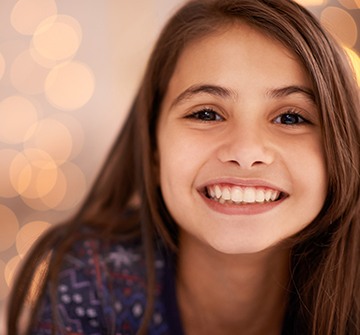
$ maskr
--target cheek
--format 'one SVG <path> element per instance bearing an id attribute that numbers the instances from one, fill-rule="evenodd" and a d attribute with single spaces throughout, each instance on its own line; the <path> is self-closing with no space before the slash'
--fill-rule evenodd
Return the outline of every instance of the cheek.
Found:
<path id="1" fill-rule="evenodd" d="M 326 196 L 327 186 L 327 171 L 325 163 L 325 157 L 323 148 L 320 139 L 314 139 L 298 145 L 295 149 L 293 147 L 292 153 L 289 155 L 288 160 L 292 177 L 298 188 L 300 190 L 308 195 L 309 199 L 312 198 L 314 202 L 324 202 Z"/>
<path id="2" fill-rule="evenodd" d="M 169 174 L 166 172 L 178 172 L 179 174 L 183 174 L 187 171 L 191 171 L 196 166 L 200 164 L 207 151 L 208 146 L 204 140 L 199 141 L 196 137 L 183 131 L 176 130 L 164 132 L 160 138 L 159 145 L 160 162 L 161 174 Z"/>
<path id="3" fill-rule="evenodd" d="M 160 181 L 162 188 L 166 186 L 170 187 L 174 187 L 181 188 L 182 185 L 187 183 L 189 178 L 191 177 L 192 171 L 194 168 L 195 160 L 192 154 L 191 148 L 184 145 L 177 145 L 177 143 L 169 143 L 162 146 L 160 153 L 160 160 L 159 164 L 160 170 Z"/>

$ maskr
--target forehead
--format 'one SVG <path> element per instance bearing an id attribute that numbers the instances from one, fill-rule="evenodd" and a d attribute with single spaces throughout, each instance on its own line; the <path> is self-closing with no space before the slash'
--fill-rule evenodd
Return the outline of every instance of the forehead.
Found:
<path id="1" fill-rule="evenodd" d="M 181 54 L 176 65 L 168 87 L 168 93 L 177 89 L 182 89 L 201 82 L 213 82 L 220 85 L 224 81 L 233 88 L 241 88 L 241 80 L 246 79 L 249 85 L 268 86 L 280 86 L 297 84 L 311 86 L 308 74 L 294 53 L 278 41 L 258 29 L 242 23 L 223 28 L 188 44 Z"/>

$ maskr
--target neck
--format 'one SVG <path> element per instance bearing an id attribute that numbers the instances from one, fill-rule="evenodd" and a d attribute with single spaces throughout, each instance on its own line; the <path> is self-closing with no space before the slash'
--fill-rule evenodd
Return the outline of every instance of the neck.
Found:
<path id="1" fill-rule="evenodd" d="M 287 301 L 286 289 L 288 285 L 289 269 L 289 250 L 273 248 L 256 254 L 236 255 L 229 255 L 221 253 L 199 243 L 193 243 L 192 238 L 185 236 L 181 238 L 177 275 L 177 290 L 180 312 L 187 335 L 196 334 L 230 334 L 239 333 L 248 335 L 269 334 L 280 335 Z"/>

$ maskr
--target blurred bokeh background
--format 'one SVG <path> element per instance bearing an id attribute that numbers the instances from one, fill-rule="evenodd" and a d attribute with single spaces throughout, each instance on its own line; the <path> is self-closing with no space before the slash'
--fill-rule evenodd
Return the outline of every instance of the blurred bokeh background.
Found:
<path id="1" fill-rule="evenodd" d="M 6 302 L 14 273 L 34 241 L 51 225 L 66 219 L 78 208 L 97 173 L 123 121 L 141 77 L 148 56 L 154 41 L 166 18 L 178 7 L 182 0 L 18 0 L 1 0 L 0 5 L 0 334 L 4 334 L 4 314 Z M 327 28 L 342 44 L 351 58 L 360 83 L 360 37 L 360 0 L 299 0 L 319 17 Z"/>

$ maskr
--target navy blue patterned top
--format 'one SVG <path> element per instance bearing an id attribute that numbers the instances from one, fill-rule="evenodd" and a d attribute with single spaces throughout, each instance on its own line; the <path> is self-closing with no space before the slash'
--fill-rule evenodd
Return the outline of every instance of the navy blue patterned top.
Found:
<path id="1" fill-rule="evenodd" d="M 58 301 L 56 307 L 58 315 L 60 330 L 57 334 L 78 335 L 135 335 L 140 326 L 146 303 L 146 282 L 144 256 L 141 243 L 104 245 L 97 240 L 78 241 L 67 255 L 59 276 L 59 284 L 57 288 Z M 157 283 L 156 281 L 155 304 L 148 335 L 183 335 L 176 299 L 173 268 L 170 260 L 171 254 L 162 249 L 156 253 L 155 263 Z M 43 335 L 51 334 L 54 317 L 49 297 L 49 286 L 41 304 L 37 323 L 33 328 L 32 334 Z"/>

